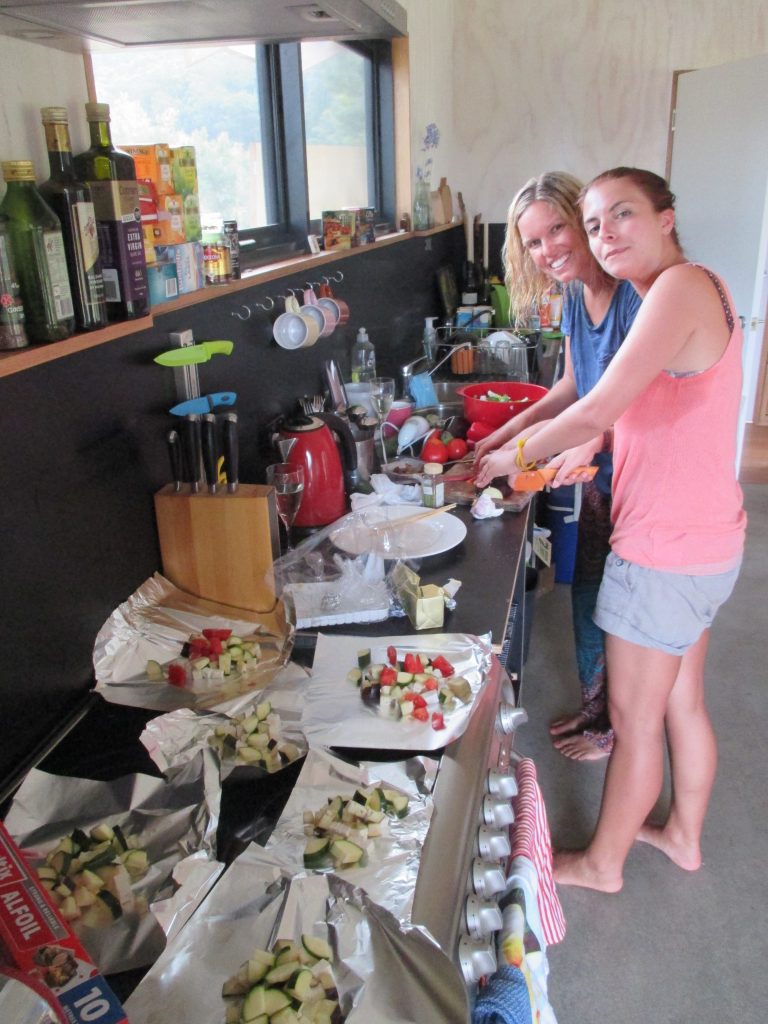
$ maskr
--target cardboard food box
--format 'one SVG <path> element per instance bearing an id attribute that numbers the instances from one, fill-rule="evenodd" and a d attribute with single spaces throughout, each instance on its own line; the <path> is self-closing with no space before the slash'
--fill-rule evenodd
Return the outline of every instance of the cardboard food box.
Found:
<path id="1" fill-rule="evenodd" d="M 205 284 L 203 252 L 203 245 L 198 241 L 188 242 L 175 245 L 159 245 L 154 247 L 155 257 L 159 260 L 175 262 L 179 294 L 186 294 L 203 288 Z"/>
<path id="2" fill-rule="evenodd" d="M 173 191 L 183 196 L 199 193 L 197 173 L 195 148 L 190 146 L 171 148 L 171 167 L 173 187 Z"/>
<path id="3" fill-rule="evenodd" d="M 375 242 L 375 209 L 370 207 L 366 208 L 345 208 L 346 212 L 354 213 L 355 217 L 355 222 L 352 239 L 352 247 L 367 245 Z"/>
<path id="4" fill-rule="evenodd" d="M 119 147 L 133 157 L 135 165 L 137 179 L 147 179 L 152 182 L 158 195 L 170 194 L 174 192 L 171 163 L 171 150 L 167 144 L 151 144 L 147 145 L 129 145 Z"/>
<path id="5" fill-rule="evenodd" d="M 355 210 L 341 210 L 339 211 L 323 211 L 322 216 L 322 232 L 325 251 L 333 249 L 347 249 L 352 247 L 356 224 Z"/>
<path id="6" fill-rule="evenodd" d="M 445 605 L 445 596 L 444 589 L 433 584 L 420 585 L 420 577 L 401 561 L 392 570 L 392 580 L 397 594 L 413 626 L 416 630 L 442 627 L 444 623 Z"/>
<path id="7" fill-rule="evenodd" d="M 158 261 L 147 265 L 147 271 L 150 301 L 151 305 L 158 305 L 178 297 L 179 289 L 176 265 L 175 261 Z"/>
<path id="8" fill-rule="evenodd" d="M 23 855 L 0 822 L 0 959 L 4 948 L 11 963 L 22 972 L 35 978 L 49 988 L 62 1007 L 66 1018 L 74 1024 L 129 1024 L 124 1010 L 78 940 L 68 927 L 32 870 L 28 868 Z"/>

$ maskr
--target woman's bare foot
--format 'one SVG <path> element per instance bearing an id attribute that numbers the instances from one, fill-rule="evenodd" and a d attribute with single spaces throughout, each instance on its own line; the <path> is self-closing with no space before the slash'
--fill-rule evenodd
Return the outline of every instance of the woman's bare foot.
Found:
<path id="1" fill-rule="evenodd" d="M 579 761 L 594 761 L 606 758 L 610 755 L 610 750 L 603 749 L 593 738 L 585 733 L 564 737 L 553 740 L 553 746 L 562 754 L 571 759 Z"/>
<path id="2" fill-rule="evenodd" d="M 557 884 L 580 886 L 608 893 L 615 893 L 621 890 L 623 883 L 622 876 L 609 875 L 596 869 L 588 862 L 587 850 L 569 851 L 564 850 L 554 853 L 553 858 L 554 878 Z"/>
<path id="3" fill-rule="evenodd" d="M 554 736 L 560 736 L 580 731 L 584 728 L 587 723 L 587 719 L 583 712 L 576 713 L 562 716 L 552 721 L 549 728 L 550 734 Z"/>
<path id="4" fill-rule="evenodd" d="M 637 836 L 638 840 L 652 845 L 662 852 L 678 866 L 687 871 L 694 871 L 699 869 L 703 863 L 699 844 L 686 842 L 679 836 L 675 835 L 673 830 L 667 825 L 663 827 L 646 823 L 641 828 Z"/>

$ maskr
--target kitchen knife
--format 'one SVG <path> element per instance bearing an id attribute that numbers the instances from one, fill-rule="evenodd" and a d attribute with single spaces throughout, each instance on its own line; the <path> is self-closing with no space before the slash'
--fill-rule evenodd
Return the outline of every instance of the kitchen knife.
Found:
<path id="1" fill-rule="evenodd" d="M 235 392 L 221 392 L 187 400 L 176 405 L 169 410 L 171 414 L 181 416 L 192 414 L 206 414 L 217 408 L 228 407 L 235 404 L 237 397 Z"/>
<path id="2" fill-rule="evenodd" d="M 202 454 L 205 479 L 209 493 L 215 494 L 217 489 L 217 459 L 216 416 L 212 413 L 205 413 L 202 418 Z"/>
<path id="3" fill-rule="evenodd" d="M 224 447 L 225 465 L 227 480 L 227 488 L 229 493 L 234 493 L 238 490 L 239 459 L 238 436 L 238 418 L 236 413 L 227 413 L 222 416 L 224 429 Z"/>
<path id="4" fill-rule="evenodd" d="M 190 365 L 208 361 L 214 354 L 230 355 L 234 344 L 231 340 L 217 340 L 215 341 L 203 342 L 195 345 L 178 347 L 167 351 L 155 357 L 154 361 L 162 365 L 174 367 Z"/>
<path id="5" fill-rule="evenodd" d="M 515 476 L 511 487 L 515 491 L 540 491 L 555 478 L 558 468 L 541 467 L 540 468 L 519 473 Z M 592 480 L 600 468 L 596 466 L 580 466 L 575 468 L 573 472 L 588 473 Z"/>
<path id="6" fill-rule="evenodd" d="M 200 486 L 199 482 L 200 476 L 201 448 L 201 429 L 199 416 L 189 415 L 183 419 L 184 455 L 192 493 L 199 493 Z"/>
<path id="7" fill-rule="evenodd" d="M 182 464 L 182 455 L 179 434 L 176 430 L 170 430 L 167 435 L 167 442 L 175 491 L 180 492 L 182 488 L 183 473 Z"/>

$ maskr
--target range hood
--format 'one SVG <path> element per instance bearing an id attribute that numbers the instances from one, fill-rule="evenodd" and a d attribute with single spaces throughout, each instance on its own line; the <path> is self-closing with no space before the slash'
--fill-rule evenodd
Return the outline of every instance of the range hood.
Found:
<path id="1" fill-rule="evenodd" d="M 280 42 L 319 38 L 340 40 L 390 38 L 407 34 L 407 13 L 396 0 L 242 0 L 0 0 L 0 33 L 66 49 L 98 48 L 100 44 L 124 47 L 163 43 L 202 42 L 214 40 Z"/>

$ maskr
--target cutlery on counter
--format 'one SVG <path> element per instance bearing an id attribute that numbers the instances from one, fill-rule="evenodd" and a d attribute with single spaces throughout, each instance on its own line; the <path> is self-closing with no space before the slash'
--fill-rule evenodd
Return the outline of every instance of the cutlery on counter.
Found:
<path id="1" fill-rule="evenodd" d="M 434 509 L 430 509 L 397 519 L 386 519 L 380 523 L 370 524 L 368 528 L 374 533 L 387 531 L 427 519 L 431 518 L 440 514 L 449 512 L 456 507 L 456 503 L 450 503 Z"/>

